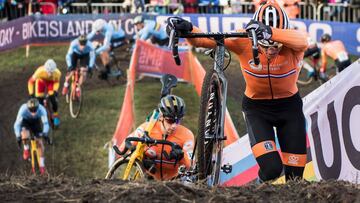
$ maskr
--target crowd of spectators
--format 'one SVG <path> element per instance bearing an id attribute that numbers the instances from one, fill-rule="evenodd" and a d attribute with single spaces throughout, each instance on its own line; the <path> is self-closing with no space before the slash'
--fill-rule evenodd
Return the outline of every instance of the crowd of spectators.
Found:
<path id="1" fill-rule="evenodd" d="M 52 14 L 81 13 L 106 13 L 121 12 L 140 13 L 145 12 L 163 14 L 174 13 L 172 14 L 187 13 L 222 13 L 226 14 L 237 13 L 253 13 L 263 0 L 31 0 L 0 0 L 0 20 L 10 20 L 27 15 L 30 13 Z M 323 12 L 330 16 L 338 16 L 348 5 L 360 5 L 360 0 L 275 0 L 284 7 L 290 18 L 298 18 L 301 11 L 298 3 L 302 1 L 306 4 L 318 5 L 321 4 L 325 5 Z M 107 8 L 104 10 L 97 10 L 91 7 L 91 3 L 122 3 L 124 9 L 116 10 L 113 8 Z M 86 3 L 88 8 L 85 10 L 79 10 L 79 7 L 72 6 L 72 3 Z M 333 8 L 326 6 L 330 3 L 340 3 L 344 6 Z"/>

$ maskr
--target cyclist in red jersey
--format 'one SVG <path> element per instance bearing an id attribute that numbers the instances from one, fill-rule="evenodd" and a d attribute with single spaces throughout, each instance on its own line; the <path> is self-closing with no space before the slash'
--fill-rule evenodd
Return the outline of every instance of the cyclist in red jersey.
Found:
<path id="1" fill-rule="evenodd" d="M 167 95 L 161 99 L 157 109 L 155 109 L 151 117 L 127 137 L 143 137 L 149 123 L 156 122 L 148 133 L 149 137 L 158 140 L 166 140 L 176 144 L 180 147 L 174 151 L 171 151 L 171 147 L 166 145 L 156 145 L 147 147 L 143 164 L 148 175 L 156 180 L 169 180 L 176 177 L 178 174 L 178 170 L 180 166 L 189 169 L 191 164 L 191 160 L 194 144 L 194 134 L 187 128 L 179 123 L 185 114 L 185 104 L 182 98 L 174 95 Z M 125 146 L 125 142 L 123 142 L 120 147 L 121 151 Z M 163 157 L 164 152 L 170 155 L 167 159 L 164 155 Z M 131 144 L 136 145 L 136 141 Z"/>
<path id="2" fill-rule="evenodd" d="M 330 34 L 325 33 L 325 34 L 321 36 L 321 41 L 323 45 L 322 48 L 321 60 L 322 64 L 321 66 L 320 73 L 324 75 L 323 77 L 326 77 L 327 59 L 328 56 L 333 59 L 338 72 L 340 72 L 350 65 L 351 65 L 351 61 L 349 56 L 343 43 L 339 40 L 333 40 L 332 42 Z"/>
<path id="3" fill-rule="evenodd" d="M 240 62 L 242 73 L 246 82 L 246 89 L 242 104 L 247 128 L 253 153 L 260 168 L 258 174 L 258 182 L 274 180 L 279 177 L 284 170 L 286 179 L 302 178 L 303 173 L 306 162 L 306 137 L 305 118 L 302 109 L 302 100 L 299 94 L 296 83 L 302 63 L 304 53 L 308 45 L 305 33 L 297 30 L 290 29 L 289 20 L 285 11 L 274 1 L 269 1 L 265 4 L 260 6 L 254 15 L 252 20 L 246 25 L 246 32 L 255 31 L 259 40 L 259 49 L 260 65 L 255 65 L 252 58 L 251 40 L 244 38 L 231 38 L 225 39 L 225 46 L 230 50 L 236 54 Z M 181 33 L 185 33 L 191 31 L 197 33 L 202 31 L 198 27 L 193 27 L 191 23 L 178 17 L 172 17 L 176 19 L 168 19 L 167 31 L 169 32 L 173 29 Z M 187 41 L 192 45 L 198 47 L 214 48 L 216 44 L 214 40 L 205 38 L 188 38 Z M 279 155 L 275 142 L 275 135 L 276 133 L 282 153 L 283 154 Z"/>

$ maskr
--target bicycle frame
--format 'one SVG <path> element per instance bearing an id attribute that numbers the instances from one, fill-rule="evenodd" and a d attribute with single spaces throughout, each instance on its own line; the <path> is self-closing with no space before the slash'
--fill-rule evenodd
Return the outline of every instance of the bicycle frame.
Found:
<path id="1" fill-rule="evenodd" d="M 40 167 L 40 156 L 38 152 L 38 149 L 37 142 L 34 136 L 32 134 L 30 137 L 30 142 L 31 148 L 30 153 L 31 151 L 31 162 L 32 172 L 35 174 L 36 173 L 35 168 L 35 156 L 36 156 L 38 167 Z"/>
<path id="2" fill-rule="evenodd" d="M 136 147 L 135 151 L 131 154 L 129 161 L 124 172 L 123 179 L 123 180 L 127 180 L 130 174 L 130 172 L 134 164 L 135 160 L 143 161 L 141 160 L 143 160 L 146 144 L 144 144 L 140 142 L 138 142 L 136 146 Z"/>
<path id="3" fill-rule="evenodd" d="M 74 71 L 74 72 L 71 78 L 72 82 L 71 80 L 71 89 L 74 90 L 75 90 L 79 83 L 80 73 L 81 75 L 80 71 L 80 68 L 76 68 Z M 76 94 L 70 96 L 73 98 L 71 99 L 76 99 L 72 97 L 76 97 L 76 95 Z M 74 91 L 69 91 L 72 92 L 76 92 Z"/>

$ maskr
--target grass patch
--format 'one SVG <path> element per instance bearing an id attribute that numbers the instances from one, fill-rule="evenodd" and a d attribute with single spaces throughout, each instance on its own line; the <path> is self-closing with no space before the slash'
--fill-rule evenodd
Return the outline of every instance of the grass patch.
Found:
<path id="1" fill-rule="evenodd" d="M 26 59 L 26 50 L 24 47 L 9 51 L 3 52 L 1 53 L 0 68 L 0 72 L 5 71 L 18 72 L 22 70 L 21 68 L 36 68 L 39 66 L 44 64 L 46 60 L 50 58 L 54 59 L 58 66 L 65 69 L 66 68 L 65 57 L 67 52 L 68 46 L 52 46 L 46 47 L 40 46 L 30 47 L 29 57 Z"/>

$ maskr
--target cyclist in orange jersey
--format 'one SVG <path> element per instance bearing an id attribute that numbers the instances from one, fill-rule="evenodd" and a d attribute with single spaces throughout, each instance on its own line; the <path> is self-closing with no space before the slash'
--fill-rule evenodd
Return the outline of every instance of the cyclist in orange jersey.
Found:
<path id="1" fill-rule="evenodd" d="M 43 66 L 38 67 L 34 74 L 30 78 L 28 81 L 28 92 L 31 97 L 36 97 L 42 105 L 44 105 L 45 93 L 46 89 L 49 96 L 50 101 L 52 105 L 53 115 L 52 115 L 55 126 L 59 126 L 60 122 L 58 111 L 57 93 L 59 88 L 59 84 L 61 76 L 61 72 L 57 67 L 55 61 L 52 59 L 48 59 Z"/>
<path id="2" fill-rule="evenodd" d="M 337 40 L 331 41 L 331 36 L 328 34 L 324 34 L 321 38 L 321 42 L 323 43 L 321 60 L 322 64 L 321 66 L 320 73 L 321 74 L 326 78 L 327 58 L 328 56 L 334 60 L 338 72 L 340 72 L 350 65 L 351 65 L 351 61 L 349 56 L 343 43 L 339 40 Z"/>
<path id="3" fill-rule="evenodd" d="M 182 98 L 174 95 L 167 95 L 161 99 L 157 109 L 154 110 L 151 118 L 147 119 L 147 122 L 142 124 L 127 137 L 142 137 L 151 119 L 156 119 L 156 122 L 154 126 L 148 134 L 151 138 L 159 140 L 166 140 L 177 144 L 179 148 L 171 152 L 171 147 L 166 145 L 159 145 L 148 147 L 145 153 L 145 157 L 143 161 L 144 168 L 146 169 L 147 174 L 157 180 L 169 180 L 175 178 L 178 174 L 178 170 L 180 166 L 184 166 L 188 169 L 190 167 L 192 154 L 194 145 L 194 134 L 187 128 L 179 123 L 185 114 L 185 104 Z M 164 152 L 170 155 L 169 160 L 164 156 Z M 123 150 L 125 143 L 121 143 L 120 149 Z M 131 144 L 136 145 L 136 141 Z"/>
<path id="4" fill-rule="evenodd" d="M 253 61 L 251 40 L 244 38 L 231 38 L 225 39 L 225 46 L 237 55 L 246 83 L 245 95 L 242 102 L 243 110 L 252 150 L 258 164 L 260 168 L 258 174 L 258 182 L 274 180 L 284 171 L 286 179 L 302 178 L 303 173 L 306 162 L 306 139 L 305 118 L 302 109 L 302 100 L 299 94 L 296 83 L 302 63 L 304 52 L 307 48 L 307 43 L 306 34 L 297 30 L 290 29 L 289 20 L 285 11 L 274 1 L 269 1 L 265 4 L 260 6 L 254 15 L 252 20 L 246 25 L 246 32 L 255 31 L 259 40 L 259 51 L 260 65 L 255 65 Z M 182 33 L 191 32 L 201 32 L 198 27 L 193 27 L 191 23 L 178 17 L 173 17 L 173 19 L 169 18 L 167 29 L 169 33 L 173 28 L 178 32 Z M 194 46 L 213 48 L 217 45 L 214 40 L 201 38 L 187 38 L 188 42 Z M 275 143 L 275 134 L 274 127 L 276 127 L 276 133 L 282 153 L 281 156 L 278 152 Z"/>

